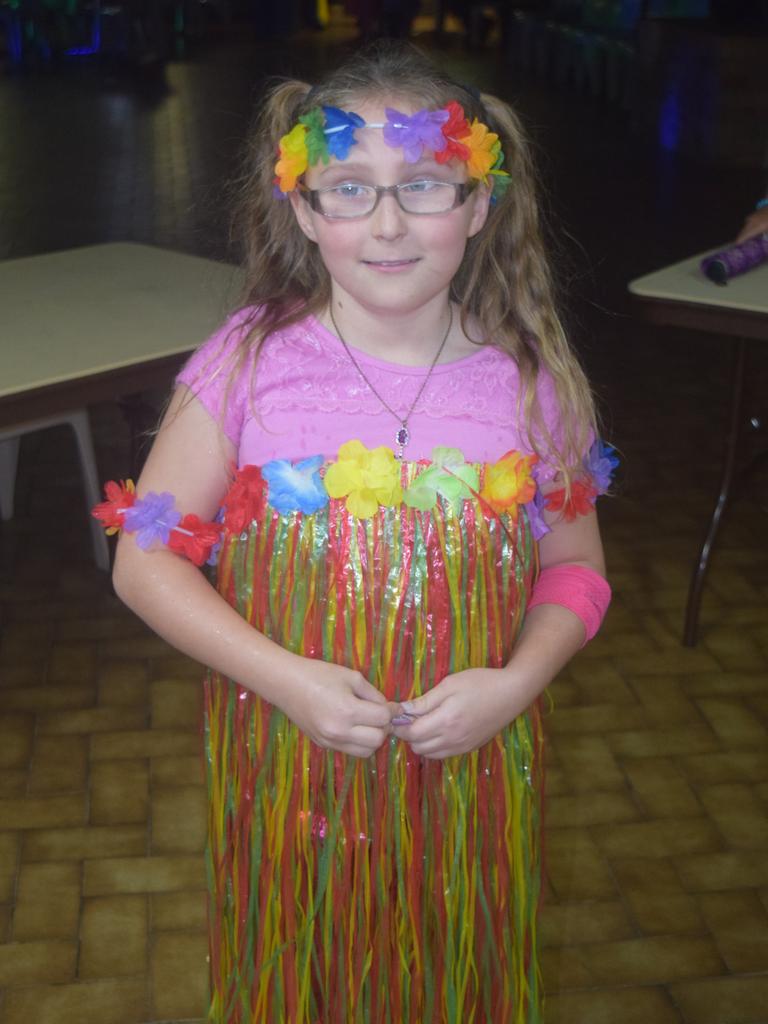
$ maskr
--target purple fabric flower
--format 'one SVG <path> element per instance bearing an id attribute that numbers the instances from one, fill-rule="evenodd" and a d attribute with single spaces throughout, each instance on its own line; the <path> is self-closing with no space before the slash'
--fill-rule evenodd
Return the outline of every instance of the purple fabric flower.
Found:
<path id="1" fill-rule="evenodd" d="M 322 109 L 325 116 L 325 122 L 324 131 L 330 155 L 341 161 L 348 157 L 350 149 L 357 141 L 354 134 L 356 129 L 364 126 L 365 122 L 360 116 L 352 112 L 347 113 L 338 108 L 325 105 Z"/>
<path id="2" fill-rule="evenodd" d="M 590 449 L 584 460 L 584 468 L 589 475 L 598 494 L 605 494 L 609 489 L 615 469 L 619 464 L 619 459 L 613 447 L 597 439 Z"/>
<path id="3" fill-rule="evenodd" d="M 306 514 L 314 513 L 325 506 L 330 499 L 318 471 L 324 460 L 322 454 L 299 461 L 294 466 L 289 460 L 273 460 L 262 467 L 262 475 L 268 484 L 268 503 L 282 514 L 298 510 Z"/>
<path id="4" fill-rule="evenodd" d="M 181 520 L 181 513 L 175 509 L 175 497 L 166 491 L 160 494 L 151 491 L 143 499 L 139 499 L 125 512 L 124 528 L 127 533 L 136 533 L 136 544 L 145 551 L 153 544 L 157 542 L 164 544 L 168 543 L 170 532 Z"/>
<path id="5" fill-rule="evenodd" d="M 546 500 L 538 486 L 533 499 L 525 505 L 534 541 L 537 541 L 550 532 L 551 528 L 547 525 L 543 514 Z"/>
<path id="6" fill-rule="evenodd" d="M 420 159 L 424 148 L 434 152 L 440 152 L 445 149 L 447 142 L 440 129 L 450 116 L 447 110 L 430 111 L 421 110 L 410 116 L 391 108 L 384 108 L 388 123 L 384 124 L 383 135 L 385 142 L 392 147 L 402 147 L 405 161 L 413 164 Z"/>

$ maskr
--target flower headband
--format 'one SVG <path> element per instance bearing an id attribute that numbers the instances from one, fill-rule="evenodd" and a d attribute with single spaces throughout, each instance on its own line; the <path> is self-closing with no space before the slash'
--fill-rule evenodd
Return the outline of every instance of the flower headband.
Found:
<path id="1" fill-rule="evenodd" d="M 299 118 L 299 123 L 279 140 L 279 158 L 275 167 L 276 195 L 282 197 L 295 189 L 297 180 L 309 166 L 314 166 L 320 161 L 327 165 L 331 156 L 341 161 L 347 158 L 351 147 L 357 143 L 356 130 L 362 128 L 382 128 L 384 140 L 390 147 L 402 147 L 404 158 L 409 164 L 417 162 L 425 149 L 432 152 L 438 163 L 445 163 L 454 157 L 466 163 L 469 177 L 487 183 L 491 177 L 494 199 L 503 193 L 509 183 L 509 174 L 502 169 L 504 156 L 498 135 L 490 131 L 486 125 L 476 119 L 470 125 L 460 104 L 452 100 L 444 108 L 432 111 L 423 109 L 409 116 L 391 108 L 385 108 L 387 121 L 383 123 L 366 123 L 359 115 L 328 106 L 316 107 Z"/>

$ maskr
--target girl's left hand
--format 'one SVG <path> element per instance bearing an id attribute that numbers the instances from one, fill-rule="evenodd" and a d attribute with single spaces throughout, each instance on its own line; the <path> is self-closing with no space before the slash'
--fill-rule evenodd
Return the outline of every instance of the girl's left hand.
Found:
<path id="1" fill-rule="evenodd" d="M 477 749 L 497 734 L 531 703 L 522 692 L 517 692 L 512 674 L 509 670 L 489 669 L 470 669 L 446 677 L 435 687 L 423 695 L 401 704 L 402 710 L 414 716 L 411 724 L 399 725 L 397 715 L 392 724 L 394 735 L 410 744 L 414 752 L 428 759 L 442 759 Z"/>

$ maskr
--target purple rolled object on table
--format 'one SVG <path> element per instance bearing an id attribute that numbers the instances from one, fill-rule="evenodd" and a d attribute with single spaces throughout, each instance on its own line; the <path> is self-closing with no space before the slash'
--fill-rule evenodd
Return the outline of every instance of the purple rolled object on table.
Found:
<path id="1" fill-rule="evenodd" d="M 748 271 L 768 260 L 768 233 L 764 233 L 706 257 L 701 262 L 701 271 L 712 281 L 720 285 L 725 285 L 730 278 Z"/>

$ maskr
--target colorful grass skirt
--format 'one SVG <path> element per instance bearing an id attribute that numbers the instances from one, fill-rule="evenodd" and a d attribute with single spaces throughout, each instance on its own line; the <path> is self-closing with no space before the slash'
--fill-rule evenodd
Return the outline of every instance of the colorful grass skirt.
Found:
<path id="1" fill-rule="evenodd" d="M 274 707 L 227 679 L 212 673 L 206 684 L 206 738 L 210 810 L 208 860 L 211 937 L 211 1023 L 225 1024 L 540 1024 L 542 1017 L 536 946 L 542 758 L 539 707 L 520 717 L 477 752 L 440 761 L 422 759 L 395 737 L 366 761 L 319 748 Z M 458 516 L 441 500 L 429 514 L 401 506 L 381 509 L 371 520 L 356 519 L 334 500 L 314 515 L 279 513 L 265 505 L 241 535 L 225 537 L 219 561 L 218 589 L 251 624 L 291 651 L 357 668 L 392 701 L 419 695 L 451 673 L 472 667 L 503 667 L 510 655 L 535 573 L 535 550 L 526 518 L 497 516 L 479 501 L 467 501 Z"/>

